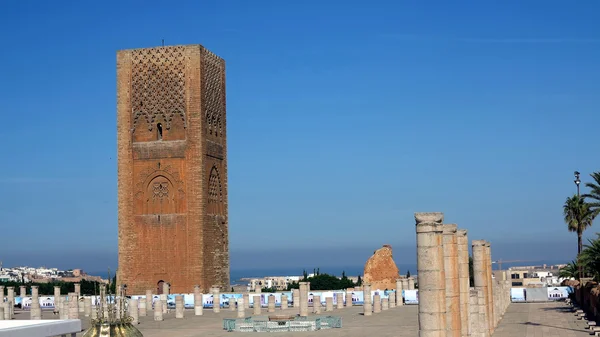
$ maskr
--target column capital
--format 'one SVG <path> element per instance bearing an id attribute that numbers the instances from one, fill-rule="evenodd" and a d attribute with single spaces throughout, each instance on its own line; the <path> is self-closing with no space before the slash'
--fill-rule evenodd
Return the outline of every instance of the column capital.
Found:
<path id="1" fill-rule="evenodd" d="M 442 226 L 442 230 L 444 235 L 452 235 L 456 233 L 457 231 L 457 225 L 455 224 L 443 224 Z"/>
<path id="2" fill-rule="evenodd" d="M 444 216 L 442 212 L 415 212 L 414 214 L 415 220 L 417 225 L 424 223 L 436 223 L 441 224 L 443 221 Z"/>
<path id="3" fill-rule="evenodd" d="M 485 246 L 486 242 L 485 240 L 472 240 L 472 245 L 473 247 L 477 246 L 481 246 L 481 247 Z"/>
<path id="4" fill-rule="evenodd" d="M 487 247 L 491 247 L 491 243 L 489 241 L 485 241 L 485 242 L 484 246 Z"/>
<path id="5" fill-rule="evenodd" d="M 467 229 L 457 229 L 457 235 L 460 236 L 466 236 L 468 232 Z"/>

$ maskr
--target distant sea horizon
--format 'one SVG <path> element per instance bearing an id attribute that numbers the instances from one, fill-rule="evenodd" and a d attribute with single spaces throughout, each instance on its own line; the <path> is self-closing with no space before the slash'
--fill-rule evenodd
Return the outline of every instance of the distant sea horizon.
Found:
<path id="1" fill-rule="evenodd" d="M 247 284 L 241 279 L 248 278 L 260 278 L 270 276 L 302 276 L 304 270 L 309 274 L 313 273 L 315 268 L 291 267 L 279 267 L 275 268 L 231 268 L 230 275 L 231 285 L 242 284 Z M 337 276 L 341 276 L 343 271 L 347 277 L 363 276 L 364 265 L 356 265 L 354 266 L 322 267 L 318 267 L 320 273 L 325 273 Z M 537 261 L 514 263 L 502 263 L 503 269 L 519 266 L 527 266 L 534 265 L 539 266 L 544 264 L 548 265 L 565 264 L 570 262 L 566 260 L 562 261 L 556 260 L 541 260 Z M 400 275 L 405 275 L 409 270 L 412 276 L 417 274 L 417 268 L 416 264 L 396 264 L 400 271 Z M 88 275 L 97 276 L 104 278 L 108 278 L 108 271 L 98 271 L 96 272 L 87 272 Z M 493 263 L 493 269 L 497 271 L 498 265 Z M 114 271 L 111 271 L 111 277 L 114 276 Z"/>

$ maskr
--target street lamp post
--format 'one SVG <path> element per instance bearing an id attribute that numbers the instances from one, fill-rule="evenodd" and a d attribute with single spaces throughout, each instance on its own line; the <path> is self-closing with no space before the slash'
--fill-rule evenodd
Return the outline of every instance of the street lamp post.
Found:
<path id="1" fill-rule="evenodd" d="M 574 172 L 575 178 L 574 183 L 576 184 L 577 188 L 577 192 L 578 198 L 580 195 L 580 182 L 581 184 L 580 177 L 580 172 L 576 171 Z"/>
<path id="2" fill-rule="evenodd" d="M 576 184 L 577 190 L 577 194 L 579 200 L 580 194 L 580 182 L 581 184 L 580 177 L 580 172 L 576 171 L 574 173 L 575 178 L 574 183 Z M 583 276 L 582 267 L 580 259 L 580 255 L 579 248 L 578 246 L 578 271 L 580 283 Z"/>

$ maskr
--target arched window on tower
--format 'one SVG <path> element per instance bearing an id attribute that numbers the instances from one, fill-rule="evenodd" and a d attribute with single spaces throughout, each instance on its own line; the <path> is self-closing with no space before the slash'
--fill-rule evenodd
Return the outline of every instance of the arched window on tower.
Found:
<path id="1" fill-rule="evenodd" d="M 223 210 L 223 195 L 222 186 L 219 173 L 217 167 L 213 166 L 210 172 L 209 178 L 208 199 L 208 214 L 222 214 Z"/>
<path id="2" fill-rule="evenodd" d="M 163 138 L 163 130 L 162 125 L 163 124 L 159 123 L 157 125 L 157 138 L 158 140 L 162 140 Z"/>

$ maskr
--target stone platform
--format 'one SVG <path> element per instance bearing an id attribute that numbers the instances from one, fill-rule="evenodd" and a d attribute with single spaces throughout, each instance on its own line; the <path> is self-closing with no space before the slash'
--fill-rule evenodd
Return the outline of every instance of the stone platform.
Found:
<path id="1" fill-rule="evenodd" d="M 564 303 L 533 303 L 511 304 L 492 337 L 577 337 L 590 336 L 585 329 L 585 322 L 577 319 Z M 290 336 L 296 337 L 305 336 L 347 336 L 351 337 L 376 336 L 388 337 L 397 336 L 407 336 L 414 337 L 418 336 L 418 306 L 414 305 L 393 308 L 367 317 L 362 315 L 362 306 L 341 309 L 332 311 L 331 315 L 340 316 L 343 320 L 343 328 L 311 332 L 252 333 L 251 336 L 265 335 Z M 193 316 L 193 310 L 189 309 L 185 311 L 185 319 L 176 319 L 174 310 L 164 316 L 165 320 L 161 322 L 152 321 L 152 316 L 140 317 L 141 324 L 137 325 L 138 329 L 147 337 L 171 336 L 176 337 L 214 336 L 250 335 L 243 333 L 229 333 L 223 330 L 223 318 L 236 318 L 236 311 L 222 310 L 218 315 L 209 310 L 205 310 L 203 316 Z M 29 313 L 15 310 L 15 319 L 29 319 Z M 277 309 L 276 314 L 294 314 L 298 311 L 293 309 L 283 310 Z M 53 319 L 57 318 L 50 311 L 43 311 L 43 319 Z M 84 328 L 89 327 L 89 320 L 84 317 L 82 323 Z M 252 314 L 247 310 L 248 315 Z"/>

